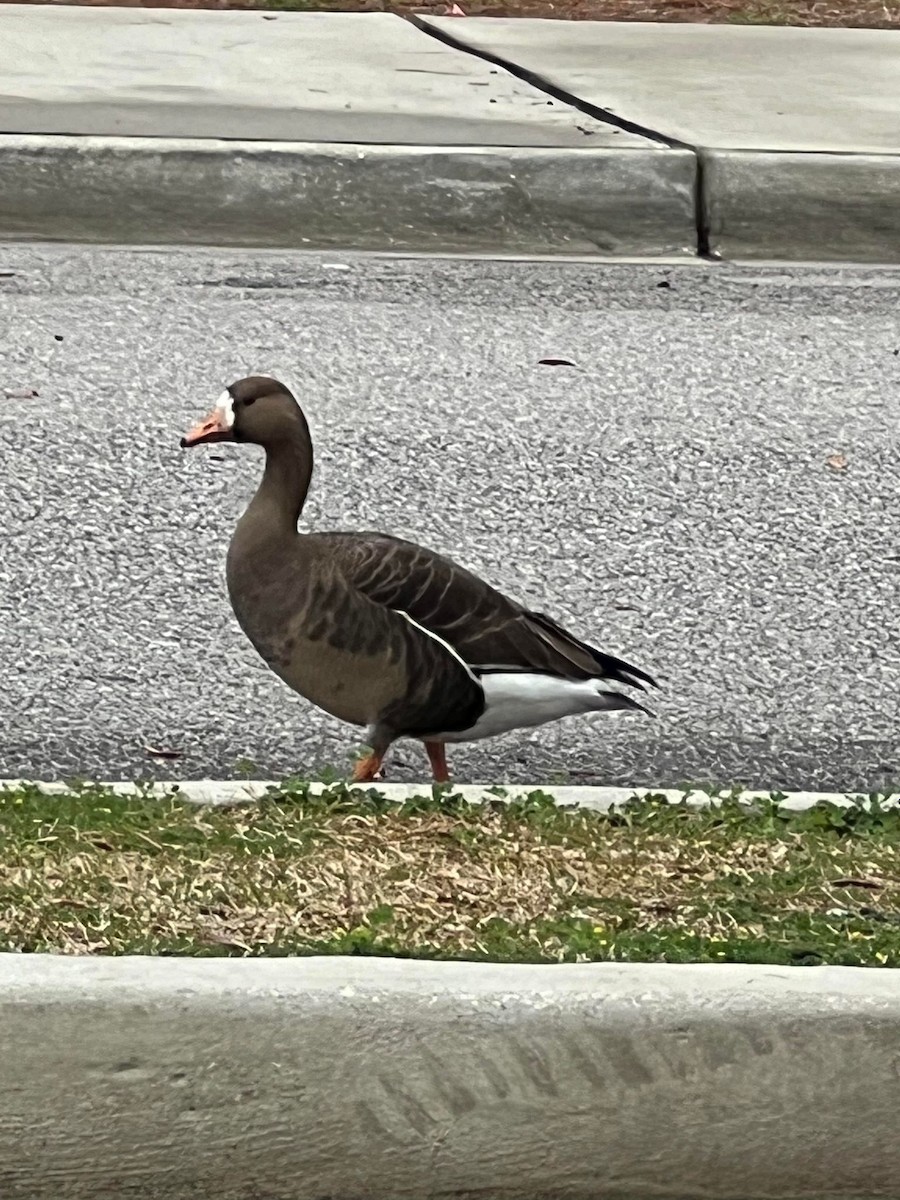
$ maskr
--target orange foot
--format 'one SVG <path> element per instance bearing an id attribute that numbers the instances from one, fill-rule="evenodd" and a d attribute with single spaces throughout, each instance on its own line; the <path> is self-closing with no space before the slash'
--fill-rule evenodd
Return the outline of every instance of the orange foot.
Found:
<path id="1" fill-rule="evenodd" d="M 450 781 L 450 777 L 445 754 L 445 744 L 441 742 L 433 742 L 425 741 L 424 745 L 427 752 L 433 775 L 434 783 L 446 783 Z"/>
<path id="2" fill-rule="evenodd" d="M 356 762 L 350 780 L 355 783 L 373 782 L 383 778 L 381 770 L 384 754 L 373 753 L 360 759 Z"/>

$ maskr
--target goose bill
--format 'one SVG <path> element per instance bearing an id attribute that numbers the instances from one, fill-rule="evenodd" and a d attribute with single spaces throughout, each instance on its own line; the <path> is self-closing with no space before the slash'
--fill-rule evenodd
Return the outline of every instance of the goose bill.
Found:
<path id="1" fill-rule="evenodd" d="M 181 440 L 181 448 L 187 448 L 201 444 L 233 440 L 232 421 L 228 419 L 230 415 L 226 407 L 217 407 L 206 417 L 191 428 Z"/>

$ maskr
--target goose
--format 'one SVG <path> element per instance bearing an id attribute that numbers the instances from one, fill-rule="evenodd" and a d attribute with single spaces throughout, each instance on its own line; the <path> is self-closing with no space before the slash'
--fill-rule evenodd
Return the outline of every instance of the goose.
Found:
<path id="1" fill-rule="evenodd" d="M 634 698 L 607 685 L 623 685 L 642 691 L 659 686 L 647 672 L 581 641 L 548 615 L 526 609 L 453 560 L 412 542 L 380 532 L 299 532 L 298 525 L 313 474 L 313 448 L 306 417 L 290 389 L 273 377 L 258 375 L 234 381 L 221 395 L 212 411 L 181 438 L 181 448 L 226 441 L 259 445 L 265 452 L 265 468 L 259 487 L 236 526 L 226 556 L 227 591 L 237 622 L 259 655 L 282 681 L 317 707 L 348 724 L 366 729 L 366 750 L 357 760 L 350 779 L 356 784 L 378 780 L 388 748 L 400 738 L 423 742 L 435 784 L 450 782 L 445 745 L 478 740 L 580 714 L 629 710 L 652 714 Z"/>

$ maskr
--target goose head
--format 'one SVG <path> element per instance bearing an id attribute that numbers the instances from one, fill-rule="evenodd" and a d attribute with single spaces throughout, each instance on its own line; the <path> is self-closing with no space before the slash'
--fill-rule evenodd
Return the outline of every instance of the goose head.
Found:
<path id="1" fill-rule="evenodd" d="M 249 376 L 231 384 L 220 396 L 213 410 L 182 437 L 180 444 L 182 448 L 225 441 L 254 443 L 266 447 L 299 432 L 304 424 L 302 413 L 294 397 L 287 387 L 276 379 L 266 376 Z"/>

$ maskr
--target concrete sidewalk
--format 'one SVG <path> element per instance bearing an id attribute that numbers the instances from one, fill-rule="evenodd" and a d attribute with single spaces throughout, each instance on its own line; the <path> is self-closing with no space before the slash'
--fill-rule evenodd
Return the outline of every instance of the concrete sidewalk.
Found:
<path id="1" fill-rule="evenodd" d="M 386 14 L 267 13 L 0 5 L 4 69 L 0 90 L 0 237 L 479 252 L 664 256 L 708 252 L 739 257 L 900 262 L 900 41 L 893 32 L 474 19 L 404 19 Z"/>
<path id="2" fill-rule="evenodd" d="M 3 1200 L 185 1200 L 201 1196 L 224 1200 L 384 1200 L 478 1196 L 486 1200 L 642 1200 L 834 1197 L 880 1200 L 898 1196 L 900 976 L 871 969 L 596 964 L 544 966 L 411 962 L 383 959 L 215 959 L 91 958 L 6 954 L 0 956 L 0 1186 Z"/>

